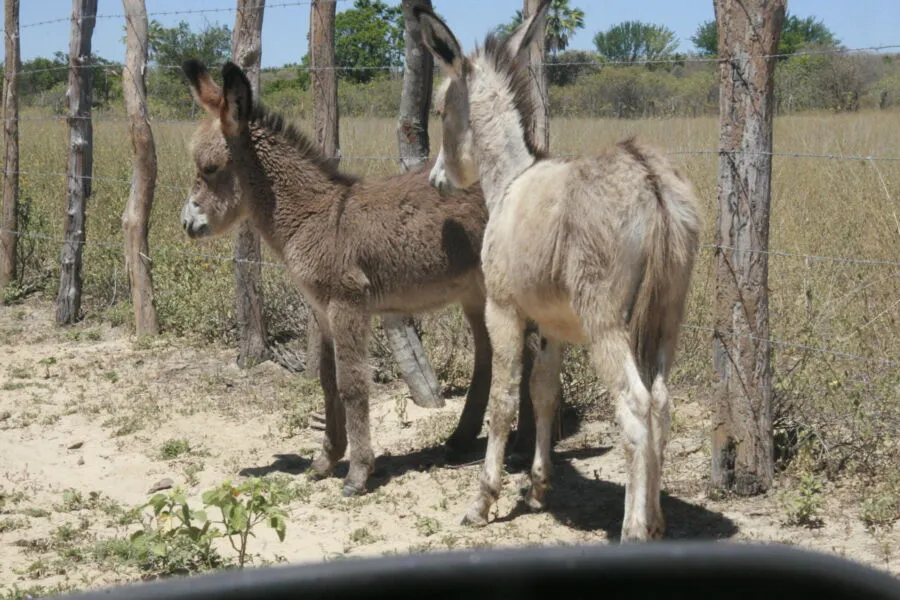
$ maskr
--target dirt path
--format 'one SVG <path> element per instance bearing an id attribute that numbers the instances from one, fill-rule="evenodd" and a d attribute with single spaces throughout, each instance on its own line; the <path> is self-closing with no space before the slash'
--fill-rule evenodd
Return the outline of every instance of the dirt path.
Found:
<path id="1" fill-rule="evenodd" d="M 311 484 L 302 474 L 322 434 L 307 426 L 308 413 L 319 405 L 319 387 L 268 362 L 246 373 L 234 366 L 234 352 L 228 348 L 190 345 L 181 340 L 136 341 L 121 330 L 87 324 L 63 331 L 52 326 L 50 306 L 33 303 L 0 309 L 0 588 L 82 589 L 141 577 L 136 566 L 99 551 L 142 527 L 127 510 L 148 500 L 150 486 L 168 477 L 194 500 L 227 478 L 267 475 L 292 490 L 286 537 L 282 543 L 265 527 L 249 545 L 262 561 L 308 562 L 355 556 L 487 546 L 603 543 L 618 536 L 623 497 L 623 463 L 613 423 L 591 422 L 557 446 L 554 486 L 546 513 L 532 514 L 517 506 L 518 472 L 509 476 L 490 527 L 474 530 L 458 525 L 481 468 L 477 465 L 444 466 L 439 445 L 457 418 L 463 399 L 451 399 L 444 410 L 424 410 L 404 401 L 404 385 L 373 385 L 373 436 L 379 458 L 369 494 L 357 499 L 341 499 L 339 477 Z M 671 537 L 770 541 L 834 552 L 900 574 L 897 532 L 867 533 L 858 516 L 858 505 L 840 488 L 827 488 L 821 528 L 785 527 L 781 490 L 753 499 L 708 500 L 703 490 L 709 457 L 704 412 L 697 402 L 679 401 L 675 409 L 674 436 L 666 459 L 664 507 Z"/>

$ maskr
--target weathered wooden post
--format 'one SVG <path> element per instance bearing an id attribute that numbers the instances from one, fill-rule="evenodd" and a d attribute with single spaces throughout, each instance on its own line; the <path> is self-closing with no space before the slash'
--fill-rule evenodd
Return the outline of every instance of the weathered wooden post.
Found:
<path id="1" fill-rule="evenodd" d="M 714 0 L 718 34 L 720 82 L 720 147 L 718 185 L 719 206 L 715 242 L 720 248 L 716 256 L 715 332 L 713 342 L 713 361 L 719 382 L 712 436 L 712 487 L 746 495 L 763 492 L 771 486 L 774 474 L 772 407 L 773 385 L 770 355 L 768 309 L 768 254 L 773 131 L 775 58 L 769 57 L 776 52 L 786 8 L 786 0 Z"/>
<path id="2" fill-rule="evenodd" d="M 400 110 L 397 132 L 401 165 L 404 172 L 421 168 L 427 161 L 430 151 L 430 143 L 428 129 L 428 115 L 431 104 L 433 83 L 434 61 L 432 54 L 422 44 L 421 33 L 418 22 L 413 15 L 413 10 L 416 6 L 432 10 L 432 0 L 402 0 L 405 25 L 405 64 L 400 104 Z"/>
<path id="3" fill-rule="evenodd" d="M 268 344 L 264 318 L 260 263 L 262 254 L 259 235 L 250 228 L 249 224 L 245 223 L 236 230 L 234 244 L 236 295 L 235 316 L 239 332 L 239 353 L 237 362 L 241 367 L 248 368 L 268 359 L 271 354 Z M 265 0 L 238 0 L 233 36 L 232 59 L 245 73 L 249 79 L 254 97 L 258 99 L 260 94 L 261 33 Z"/>
<path id="4" fill-rule="evenodd" d="M 3 194 L 0 215 L 0 291 L 16 278 L 18 230 L 19 163 L 19 84 L 18 73 L 21 67 L 20 49 L 19 8 L 20 4 L 19 0 L 5 0 L 5 72 L 3 96 L 4 136 L 5 153 Z M 0 304 L 3 296 L 0 292 Z"/>
<path id="5" fill-rule="evenodd" d="M 146 86 L 146 73 L 148 53 L 148 22 L 145 0 L 122 0 L 126 22 L 126 63 L 123 72 L 123 87 L 126 110 L 129 116 L 133 149 L 133 169 L 130 193 L 122 217 L 122 223 L 125 245 L 125 265 L 128 272 L 135 318 L 135 330 L 138 335 L 159 333 L 158 319 L 155 304 L 148 242 L 149 222 L 154 196 L 157 171 L 157 162 L 153 132 L 149 123 Z"/>
<path id="6" fill-rule="evenodd" d="M 431 0 L 403 0 L 402 4 L 405 20 L 405 66 L 397 133 L 402 171 L 420 169 L 426 164 L 430 149 L 428 134 L 428 113 L 431 103 L 433 76 L 433 57 L 422 43 L 418 22 L 413 16 L 413 8 L 419 6 L 431 9 Z M 422 407 L 442 407 L 445 403 L 441 395 L 440 385 L 428 359 L 421 341 L 418 337 L 413 317 L 382 316 L 382 324 L 403 377 L 409 388 L 413 402 Z"/>
<path id="7" fill-rule="evenodd" d="M 535 140 L 543 140 L 543 148 L 548 151 L 550 143 L 548 82 L 544 66 L 545 60 L 545 35 L 536 35 L 533 39 L 529 49 L 530 69 L 533 84 L 532 89 L 537 110 L 533 124 Z M 523 17 L 527 20 L 539 7 L 541 0 L 523 0 Z"/>
<path id="8" fill-rule="evenodd" d="M 85 236 L 85 205 L 91 194 L 92 160 L 92 127 L 91 114 L 93 75 L 90 65 L 91 57 L 91 40 L 96 20 L 97 0 L 73 0 L 69 54 L 68 105 L 69 153 L 67 183 L 67 205 L 65 223 L 64 244 L 61 251 L 60 268 L 60 281 L 56 304 L 56 320 L 59 325 L 74 323 L 79 317 L 82 288 L 82 259 Z"/>
<path id="9" fill-rule="evenodd" d="M 336 0 L 310 0 L 310 24 L 309 41 L 310 75 L 314 107 L 313 124 L 315 139 L 324 155 L 332 158 L 335 168 L 339 163 L 339 123 L 335 61 L 334 28 L 336 12 Z M 310 379 L 318 378 L 321 347 L 321 334 L 315 316 L 310 312 L 307 324 L 307 344 L 305 376 Z"/>

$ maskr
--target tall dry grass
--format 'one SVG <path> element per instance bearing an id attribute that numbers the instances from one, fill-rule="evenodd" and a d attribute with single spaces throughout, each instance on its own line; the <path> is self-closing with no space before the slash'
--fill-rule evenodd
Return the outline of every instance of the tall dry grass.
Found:
<path id="1" fill-rule="evenodd" d="M 900 467 L 891 453 L 900 415 L 896 400 L 900 387 L 900 369 L 880 361 L 900 362 L 900 204 L 900 162 L 775 157 L 770 249 L 806 256 L 770 255 L 770 335 L 781 343 L 773 347 L 777 382 L 777 416 L 780 429 L 796 448 L 805 444 L 818 466 L 839 470 L 851 467 L 872 473 Z M 185 239 L 179 227 L 179 210 L 194 172 L 187 153 L 190 124 L 154 124 L 159 162 L 159 180 L 150 233 L 155 287 L 162 327 L 170 333 L 209 340 L 233 340 L 233 272 L 231 262 L 195 254 L 231 256 L 229 238 L 194 244 Z M 130 178 L 130 144 L 125 123 L 98 122 L 95 126 L 94 192 L 88 204 L 85 262 L 85 311 L 89 318 L 102 318 L 130 328 L 131 312 L 121 249 L 120 217 L 128 191 Z M 900 113 L 871 112 L 845 115 L 815 114 L 777 118 L 774 151 L 850 155 L 899 155 Z M 31 235 L 57 239 L 62 235 L 65 187 L 66 129 L 63 121 L 24 121 L 21 127 L 23 228 Z M 711 117 L 637 121 L 557 119 L 552 122 L 552 152 L 586 153 L 633 134 L 674 151 L 717 149 L 717 121 Z M 448 385 L 465 386 L 471 358 L 469 333 L 455 308 L 424 319 L 424 339 L 437 372 Z M 689 328 L 683 334 L 673 386 L 704 398 L 714 393 L 709 331 Z M 280 268 L 263 268 L 267 316 L 272 334 L 286 339 L 303 331 L 306 309 Z M 345 118 L 341 123 L 342 152 L 345 157 L 396 155 L 395 121 Z M 23 237 L 22 284 L 52 296 L 57 281 L 59 244 L 51 239 Z M 716 154 L 675 154 L 675 159 L 694 183 L 702 202 L 705 223 L 702 243 L 712 244 L 716 222 L 716 176 L 718 161 Z M 714 287 L 711 249 L 703 249 L 695 270 L 686 324 L 699 328 L 710 327 Z M 570 401 L 590 405 L 603 387 L 592 375 L 582 352 L 571 350 L 565 376 Z M 398 172 L 396 160 L 344 159 L 344 169 L 366 177 Z M 813 256 L 843 257 L 895 263 L 878 265 L 835 261 Z M 855 355 L 872 360 L 853 360 L 814 348 Z M 383 343 L 375 338 L 375 351 L 384 357 Z M 432 140 L 440 140 L 436 123 L 431 123 Z"/>

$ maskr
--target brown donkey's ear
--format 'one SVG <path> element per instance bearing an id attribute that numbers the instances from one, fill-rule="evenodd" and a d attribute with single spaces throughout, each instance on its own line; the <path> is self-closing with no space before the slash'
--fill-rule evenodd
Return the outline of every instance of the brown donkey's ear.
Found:
<path id="1" fill-rule="evenodd" d="M 191 92 L 195 100 L 206 110 L 210 113 L 218 116 L 223 100 L 221 90 L 217 84 L 213 81 L 205 66 L 199 61 L 195 59 L 187 60 L 183 65 L 183 70 L 189 82 Z"/>
<path id="2" fill-rule="evenodd" d="M 238 134 L 242 126 L 249 120 L 252 109 L 252 89 L 249 81 L 241 69 L 235 64 L 229 61 L 223 67 L 222 72 L 223 76 L 224 98 L 220 113 L 223 131 L 226 136 L 234 136 Z"/>
<path id="3" fill-rule="evenodd" d="M 514 57 L 518 56 L 520 52 L 527 49 L 536 35 L 544 30 L 545 16 L 551 0 L 542 0 L 535 13 L 513 31 L 507 39 L 505 43 L 510 55 Z"/>
<path id="4" fill-rule="evenodd" d="M 452 32 L 440 18 L 428 9 L 417 5 L 413 11 L 414 18 L 418 21 L 422 34 L 423 43 L 432 53 L 453 78 L 461 78 L 464 70 L 465 57 L 457 40 Z"/>

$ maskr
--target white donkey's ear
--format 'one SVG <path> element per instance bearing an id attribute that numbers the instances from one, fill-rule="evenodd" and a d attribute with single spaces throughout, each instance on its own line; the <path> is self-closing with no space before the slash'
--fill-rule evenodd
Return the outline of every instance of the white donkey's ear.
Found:
<path id="1" fill-rule="evenodd" d="M 511 55 L 515 57 L 521 52 L 529 47 L 535 36 L 542 33 L 545 27 L 545 17 L 551 0 L 542 0 L 535 13 L 522 23 L 510 34 L 505 43 Z"/>
<path id="2" fill-rule="evenodd" d="M 465 57 L 457 40 L 452 32 L 440 18 L 429 10 L 418 5 L 413 11 L 413 15 L 421 28 L 423 43 L 453 78 L 462 78 L 464 71 Z"/>

